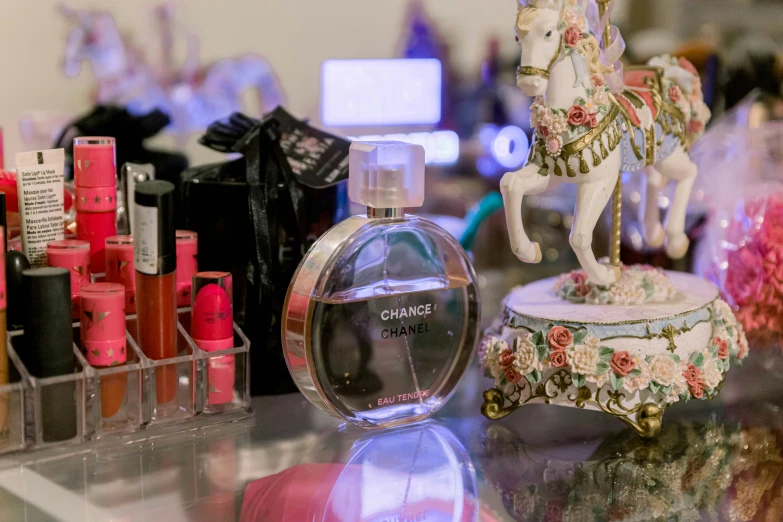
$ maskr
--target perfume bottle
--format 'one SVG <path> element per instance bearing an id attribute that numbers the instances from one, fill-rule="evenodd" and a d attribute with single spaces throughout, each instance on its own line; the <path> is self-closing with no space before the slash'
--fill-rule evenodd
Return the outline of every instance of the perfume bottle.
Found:
<path id="1" fill-rule="evenodd" d="M 404 208 L 421 207 L 424 197 L 424 149 L 420 146 L 394 142 L 365 143 L 355 142 L 350 149 L 349 196 L 354 202 L 367 206 L 367 216 L 353 216 L 330 229 L 307 252 L 291 282 L 283 309 L 282 338 L 286 363 L 299 389 L 315 406 L 365 428 L 401 425 L 428 418 L 446 403 L 471 361 L 478 336 L 480 305 L 475 273 L 464 250 L 452 236 L 432 222 L 404 213 Z"/>

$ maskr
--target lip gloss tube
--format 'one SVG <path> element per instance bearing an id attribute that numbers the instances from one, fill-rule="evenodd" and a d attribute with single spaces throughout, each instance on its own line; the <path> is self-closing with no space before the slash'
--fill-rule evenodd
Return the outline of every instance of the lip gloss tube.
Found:
<path id="1" fill-rule="evenodd" d="M 70 374 L 74 371 L 73 335 L 72 330 L 70 276 L 70 271 L 59 267 L 43 267 L 24 270 L 22 275 L 26 293 L 22 349 L 19 354 L 32 375 L 38 378 L 44 378 Z M 43 440 L 47 442 L 61 441 L 71 439 L 77 435 L 75 384 L 70 382 L 41 387 Z"/>
<path id="2" fill-rule="evenodd" d="M 232 275 L 227 272 L 199 272 L 193 278 L 193 295 L 191 317 L 191 336 L 198 347 L 207 352 L 211 352 L 233 348 L 234 341 L 232 305 Z M 227 355 L 208 359 L 208 404 L 214 405 L 233 403 L 235 379 L 235 355 Z"/>
<path id="3" fill-rule="evenodd" d="M 72 304 L 72 319 L 79 319 L 79 303 L 80 287 L 90 283 L 90 246 L 88 242 L 79 240 L 57 240 L 47 243 L 47 266 L 64 268 L 70 271 L 70 277 Z"/>
<path id="4" fill-rule="evenodd" d="M 177 280 L 178 307 L 186 307 L 191 305 L 191 296 L 192 278 L 198 271 L 197 255 L 198 251 L 197 242 L 197 233 L 192 231 L 182 230 L 176 230 Z"/>
<path id="5" fill-rule="evenodd" d="M 111 137 L 80 137 L 74 139 L 74 185 L 77 231 L 77 238 L 90 242 L 91 263 L 94 273 L 103 273 L 105 269 L 105 239 L 116 234 L 116 210 L 117 206 L 115 139 Z"/>
<path id="6" fill-rule="evenodd" d="M 136 284 L 134 262 L 134 240 L 132 235 L 119 235 L 106 238 L 105 252 L 106 254 L 106 266 L 105 277 L 107 282 L 122 284 L 125 289 L 125 314 L 136 314 Z"/>
<path id="7" fill-rule="evenodd" d="M 136 295 L 138 338 L 140 347 L 147 357 L 154 360 L 161 360 L 175 357 L 177 340 L 176 254 L 174 218 L 174 185 L 165 181 L 155 180 L 141 183 L 136 186 L 134 197 L 135 204 L 134 219 L 134 262 L 136 274 Z M 176 400 L 178 379 L 176 366 L 172 364 L 156 368 L 157 404 L 166 404 Z"/>
<path id="8" fill-rule="evenodd" d="M 94 283 L 83 286 L 81 293 L 80 337 L 82 349 L 86 359 L 93 367 L 102 368 L 124 365 L 127 361 L 125 310 L 125 287 L 115 283 Z M 127 373 L 120 373 L 100 377 L 102 418 L 107 419 L 114 417 L 120 410 L 124 403 L 127 385 Z"/>

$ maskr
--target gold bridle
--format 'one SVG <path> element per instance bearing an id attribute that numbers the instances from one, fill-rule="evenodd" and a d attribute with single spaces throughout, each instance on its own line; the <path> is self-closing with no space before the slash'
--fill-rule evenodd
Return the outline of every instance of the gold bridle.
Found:
<path id="1" fill-rule="evenodd" d="M 546 69 L 539 68 L 531 66 L 521 66 L 517 67 L 517 76 L 539 76 L 545 79 L 549 79 L 551 69 L 560 56 L 563 44 L 563 36 L 561 33 L 560 42 L 557 49 Z"/>

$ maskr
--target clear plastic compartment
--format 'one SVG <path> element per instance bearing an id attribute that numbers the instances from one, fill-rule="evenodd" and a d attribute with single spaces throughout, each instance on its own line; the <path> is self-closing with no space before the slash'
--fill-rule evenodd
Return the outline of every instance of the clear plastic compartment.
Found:
<path id="1" fill-rule="evenodd" d="M 206 379 L 199 382 L 197 393 L 200 397 L 200 404 L 204 405 L 200 411 L 206 414 L 213 414 L 245 410 L 250 411 L 249 370 L 249 340 L 234 322 L 234 347 L 229 349 L 210 352 L 199 350 L 204 361 Z M 178 318 L 182 334 L 187 335 L 191 328 L 190 324 L 191 316 L 189 307 L 178 310 Z"/>
<path id="2" fill-rule="evenodd" d="M 30 392 L 29 379 L 23 377 L 26 373 L 17 355 L 10 346 L 9 340 L 8 354 L 9 382 L 0 386 L 0 454 L 11 452 L 24 449 L 26 444 L 25 437 L 25 416 L 24 407 L 26 394 Z"/>
<path id="3" fill-rule="evenodd" d="M 142 363 L 141 391 L 142 395 L 142 424 L 151 426 L 185 421 L 200 412 L 202 406 L 200 402 L 201 394 L 197 394 L 198 383 L 204 378 L 204 363 L 201 359 L 199 351 L 181 327 L 178 327 L 176 353 L 174 357 L 158 360 L 150 359 L 144 355 L 138 343 L 137 322 L 136 314 L 126 317 L 128 337 L 128 345 L 140 355 Z"/>
<path id="4" fill-rule="evenodd" d="M 130 334 L 126 331 L 128 341 L 126 350 L 127 360 L 126 364 L 110 367 L 91 367 L 96 381 L 86 398 L 87 404 L 87 413 L 86 426 L 87 432 L 92 434 L 92 438 L 98 438 L 112 434 L 132 432 L 138 430 L 142 423 L 142 354 L 130 340 Z M 78 345 L 80 341 L 80 323 L 76 322 L 73 328 L 74 342 Z"/>
<path id="5" fill-rule="evenodd" d="M 19 358 L 22 380 L 28 380 L 30 387 L 29 392 L 24 394 L 25 408 L 25 428 L 27 441 L 39 448 L 70 443 L 80 442 L 91 435 L 85 428 L 88 415 L 86 396 L 94 393 L 95 381 L 93 371 L 81 354 L 76 345 L 72 344 L 74 355 L 74 373 L 42 378 L 30 374 Z M 24 331 L 9 332 L 9 353 L 19 354 L 18 348 L 23 338 Z"/>

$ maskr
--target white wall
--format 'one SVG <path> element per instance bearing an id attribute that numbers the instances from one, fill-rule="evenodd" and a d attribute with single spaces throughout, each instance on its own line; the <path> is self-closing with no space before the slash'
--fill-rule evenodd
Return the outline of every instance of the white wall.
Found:
<path id="1" fill-rule="evenodd" d="M 265 55 L 277 70 L 288 96 L 290 110 L 299 116 L 317 117 L 320 63 L 329 58 L 392 57 L 397 49 L 407 0 L 178 0 L 178 21 L 201 37 L 202 62 L 251 51 Z M 13 154 L 23 149 L 17 123 L 23 112 L 33 110 L 56 111 L 74 115 L 90 107 L 89 93 L 93 85 L 90 69 L 85 67 L 78 78 L 67 78 L 60 72 L 64 41 L 70 25 L 56 10 L 57 0 L 3 0 L 0 15 L 0 123 L 5 129 L 6 167 L 13 168 Z M 424 0 L 428 12 L 436 19 L 452 46 L 453 61 L 464 74 L 477 75 L 489 36 L 498 35 L 509 51 L 514 47 L 513 23 L 516 6 L 514 0 Z M 75 8 L 96 8 L 113 12 L 122 31 L 129 33 L 140 48 L 154 54 L 160 46 L 152 11 L 158 0 L 70 0 L 69 5 Z M 196 164 L 213 157 L 196 144 L 194 136 L 187 148 Z"/>

